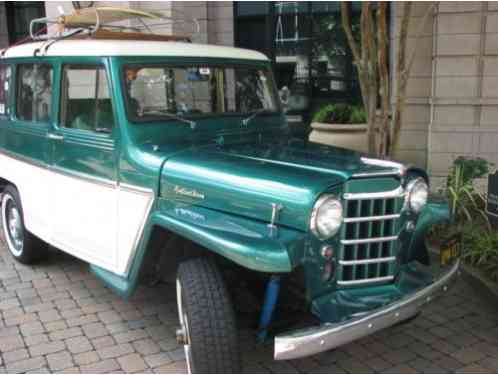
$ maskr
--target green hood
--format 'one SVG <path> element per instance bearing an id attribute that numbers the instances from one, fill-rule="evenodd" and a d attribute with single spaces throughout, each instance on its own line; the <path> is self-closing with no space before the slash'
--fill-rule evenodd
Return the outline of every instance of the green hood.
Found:
<path id="1" fill-rule="evenodd" d="M 340 184 L 356 174 L 384 172 L 394 172 L 393 168 L 364 163 L 361 154 L 349 150 L 301 142 L 291 143 L 271 144 L 265 143 L 219 146 L 214 145 L 193 147 L 173 155 L 165 161 L 162 169 L 161 184 L 161 196 L 170 199 L 269 222 L 272 214 L 272 202 L 283 206 L 277 223 L 305 231 L 308 229 L 311 211 L 318 196 L 333 186 Z"/>

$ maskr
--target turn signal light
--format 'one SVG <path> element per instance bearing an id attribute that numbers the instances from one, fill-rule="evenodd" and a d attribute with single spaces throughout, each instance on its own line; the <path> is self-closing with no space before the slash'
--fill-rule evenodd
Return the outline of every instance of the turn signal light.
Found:
<path id="1" fill-rule="evenodd" d="M 334 255 L 334 251 L 333 247 L 329 245 L 326 245 L 322 247 L 321 253 L 322 257 L 328 260 L 330 260 Z"/>

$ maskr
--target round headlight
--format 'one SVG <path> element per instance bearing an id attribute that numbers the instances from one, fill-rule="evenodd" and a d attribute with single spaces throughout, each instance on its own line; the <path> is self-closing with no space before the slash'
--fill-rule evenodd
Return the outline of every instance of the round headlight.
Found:
<path id="1" fill-rule="evenodd" d="M 416 178 L 408 183 L 407 188 L 407 202 L 408 208 L 416 213 L 420 212 L 427 202 L 428 194 L 428 186 L 423 178 Z"/>
<path id="2" fill-rule="evenodd" d="M 343 211 L 341 202 L 332 196 L 330 195 L 325 195 L 317 201 L 313 209 L 310 226 L 311 230 L 318 238 L 323 240 L 331 237 L 337 233 L 341 225 L 343 217 Z"/>

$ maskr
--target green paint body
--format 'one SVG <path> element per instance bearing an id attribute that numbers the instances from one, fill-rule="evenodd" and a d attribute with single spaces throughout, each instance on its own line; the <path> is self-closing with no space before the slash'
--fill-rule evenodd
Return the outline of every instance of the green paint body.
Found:
<path id="1" fill-rule="evenodd" d="M 320 195 L 328 193 L 340 196 L 345 193 L 390 191 L 401 183 L 393 177 L 373 177 L 353 181 L 353 175 L 393 172 L 392 168 L 365 164 L 358 153 L 349 150 L 309 143 L 291 138 L 284 113 L 257 116 L 248 127 L 241 126 L 242 116 L 228 115 L 199 119 L 195 131 L 179 121 L 134 124 L 128 121 L 122 83 L 123 65 L 145 63 L 248 65 L 270 68 L 269 62 L 202 58 L 156 58 L 138 57 L 51 57 L 12 59 L 0 62 L 8 64 L 42 62 L 53 65 L 54 76 L 51 123 L 26 126 L 13 115 L 8 122 L 0 117 L 0 147 L 42 165 L 57 163 L 60 167 L 107 180 L 149 189 L 154 192 L 154 202 L 129 272 L 125 278 L 95 266 L 90 266 L 96 275 L 123 296 L 131 296 L 137 285 L 139 273 L 154 227 L 162 227 L 194 242 L 250 270 L 267 273 L 291 273 L 301 266 L 305 273 L 307 299 L 313 312 L 323 321 L 341 321 L 354 314 L 394 300 L 427 284 L 431 279 L 428 273 L 417 266 L 420 254 L 427 252 L 423 240 L 425 232 L 432 225 L 449 218 L 446 203 L 429 204 L 418 218 L 406 212 L 398 221 L 400 237 L 398 248 L 400 260 L 396 270 L 396 283 L 371 287 L 339 288 L 333 279 L 325 282 L 321 280 L 324 262 L 319 254 L 321 246 L 326 243 L 338 247 L 338 235 L 324 242 L 317 239 L 309 230 L 310 215 L 314 204 Z M 115 126 L 112 134 L 97 134 L 84 131 L 67 131 L 59 126 L 61 94 L 60 83 L 62 65 L 73 63 L 101 64 L 106 67 L 112 95 Z M 74 139 L 79 146 L 69 150 L 53 141 L 46 141 L 47 132 L 63 135 L 68 140 Z M 283 208 L 276 223 L 278 229 L 276 233 L 270 231 L 268 226 L 272 215 L 272 203 L 281 204 Z M 416 229 L 409 233 L 404 227 L 408 220 L 416 221 Z M 13 97 L 9 104 L 12 110 L 17 105 Z M 192 193 L 179 195 L 180 190 Z M 414 173 L 425 174 L 414 169 Z"/>

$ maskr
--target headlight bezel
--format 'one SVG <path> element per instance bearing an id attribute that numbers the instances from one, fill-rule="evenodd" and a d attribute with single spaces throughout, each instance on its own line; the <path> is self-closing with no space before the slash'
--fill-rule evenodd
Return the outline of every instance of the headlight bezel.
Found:
<path id="1" fill-rule="evenodd" d="M 429 191 L 429 187 L 427 181 L 422 177 L 416 177 L 408 182 L 406 186 L 405 209 L 406 209 L 418 215 L 426 205 L 428 200 Z M 415 189 L 418 184 L 422 184 L 425 188 L 425 202 L 418 207 L 414 207 L 412 200 L 412 195 Z"/>
<path id="2" fill-rule="evenodd" d="M 316 202 L 313 208 L 310 219 L 310 229 L 314 236 L 320 240 L 326 240 L 332 237 L 337 234 L 343 222 L 344 218 L 344 211 L 342 203 L 340 199 L 336 196 L 332 194 L 323 194 Z M 330 201 L 337 204 L 340 208 L 340 220 L 339 225 L 335 228 L 333 232 L 329 234 L 325 234 L 321 233 L 318 227 L 318 221 L 320 213 L 320 209 L 326 204 L 330 203 Z"/>

